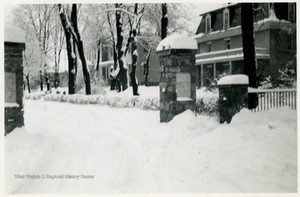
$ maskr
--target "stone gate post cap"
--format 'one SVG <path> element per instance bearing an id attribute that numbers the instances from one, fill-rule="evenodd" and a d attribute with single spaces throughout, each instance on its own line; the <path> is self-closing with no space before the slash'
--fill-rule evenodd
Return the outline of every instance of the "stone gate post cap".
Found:
<path id="1" fill-rule="evenodd" d="M 172 49 L 178 49 L 193 50 L 197 50 L 198 48 L 196 39 L 190 37 L 185 35 L 178 34 L 174 34 L 174 35 L 169 36 L 162 40 L 159 44 L 156 50 L 159 51 L 167 50 Z"/>
<path id="2" fill-rule="evenodd" d="M 8 23 L 5 23 L 4 42 L 19 43 L 25 43 L 25 32 L 21 29 L 17 27 L 12 24 Z"/>
<path id="3" fill-rule="evenodd" d="M 241 74 L 236 74 L 234 75 L 230 75 L 223 77 L 220 79 L 219 80 L 217 84 L 218 86 L 225 85 L 248 85 L 249 83 L 249 79 L 247 75 Z"/>

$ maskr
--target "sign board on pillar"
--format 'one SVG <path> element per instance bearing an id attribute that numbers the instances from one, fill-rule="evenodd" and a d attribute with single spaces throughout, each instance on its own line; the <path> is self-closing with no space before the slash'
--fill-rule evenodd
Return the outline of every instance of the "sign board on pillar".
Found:
<path id="1" fill-rule="evenodd" d="M 177 100 L 179 100 L 191 98 L 191 77 L 190 73 L 176 73 L 176 82 L 177 96 Z"/>

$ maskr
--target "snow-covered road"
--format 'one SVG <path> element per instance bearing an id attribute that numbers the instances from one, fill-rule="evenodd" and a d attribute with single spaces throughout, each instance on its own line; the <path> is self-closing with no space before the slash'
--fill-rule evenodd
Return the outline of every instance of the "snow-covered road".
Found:
<path id="1" fill-rule="evenodd" d="M 169 123 L 159 123 L 159 112 L 136 109 L 122 109 L 91 105 L 77 105 L 65 103 L 25 100 L 25 127 L 14 131 L 5 137 L 5 193 L 55 194 L 60 193 L 72 194 L 89 193 L 169 193 L 234 192 L 297 192 L 297 124 L 296 111 L 285 108 L 254 114 L 245 109 L 232 119 L 232 124 L 219 125 L 218 121 L 214 118 L 203 116 L 195 116 L 191 111 L 187 111 L 177 116 Z"/>

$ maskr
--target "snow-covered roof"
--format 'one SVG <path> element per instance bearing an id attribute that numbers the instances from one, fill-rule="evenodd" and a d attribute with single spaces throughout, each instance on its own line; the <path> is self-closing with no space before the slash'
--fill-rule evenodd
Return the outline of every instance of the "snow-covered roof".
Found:
<path id="1" fill-rule="evenodd" d="M 236 74 L 234 75 L 230 75 L 223 77 L 219 80 L 217 85 L 239 85 L 239 84 L 243 85 L 247 85 L 249 84 L 249 80 L 247 75 L 240 74 Z"/>
<path id="2" fill-rule="evenodd" d="M 198 49 L 197 45 L 197 41 L 195 39 L 185 35 L 175 34 L 170 36 L 169 36 L 162 40 L 159 44 L 157 48 L 157 51 L 161 51 L 171 49 L 183 49 L 196 50 Z"/>
<path id="3" fill-rule="evenodd" d="M 224 9 L 235 5 L 239 4 L 241 3 L 227 3 L 220 5 L 217 7 L 209 11 L 203 12 L 198 16 L 203 16 L 209 13 L 216 12 L 216 11 Z"/>
<path id="4" fill-rule="evenodd" d="M 21 29 L 9 23 L 5 23 L 5 27 L 4 40 L 5 42 L 20 43 L 25 43 L 25 32 Z"/>

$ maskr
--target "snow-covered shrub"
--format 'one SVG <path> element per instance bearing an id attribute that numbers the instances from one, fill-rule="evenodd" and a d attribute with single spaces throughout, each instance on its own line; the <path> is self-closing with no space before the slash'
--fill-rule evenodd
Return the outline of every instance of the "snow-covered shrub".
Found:
<path id="1" fill-rule="evenodd" d="M 24 96 L 25 99 L 36 100 L 40 99 L 46 94 L 43 92 L 38 92 L 34 93 L 26 94 Z"/>
<path id="2" fill-rule="evenodd" d="M 278 86 L 282 88 L 295 88 L 296 86 L 297 80 L 297 76 L 296 65 L 295 61 L 289 61 L 286 65 L 284 69 L 280 70 L 282 69 L 279 70 L 280 75 L 278 79 Z"/>
<path id="3" fill-rule="evenodd" d="M 218 89 L 209 90 L 206 88 L 202 88 L 198 90 L 197 91 L 196 108 L 196 112 L 200 114 L 204 114 L 213 115 L 217 113 L 218 111 L 218 102 L 219 98 Z"/>
<path id="4" fill-rule="evenodd" d="M 268 89 L 273 88 L 272 80 L 271 76 L 267 76 L 269 77 L 265 77 L 264 80 L 259 82 L 259 88 L 262 89 Z"/>
<path id="5" fill-rule="evenodd" d="M 160 103 L 159 98 L 153 97 L 155 98 L 150 98 L 144 99 L 143 103 L 140 103 L 140 105 L 141 105 L 143 109 L 148 110 L 159 110 L 160 108 Z"/>

